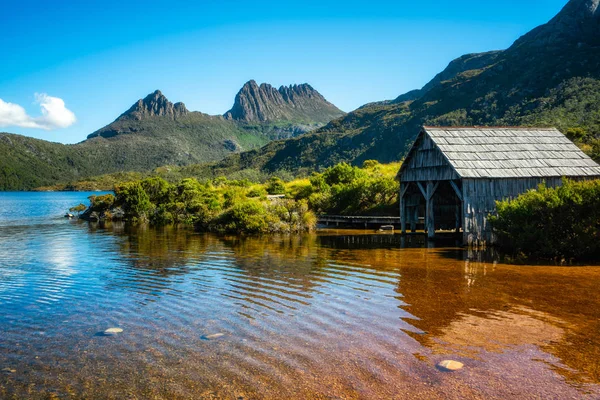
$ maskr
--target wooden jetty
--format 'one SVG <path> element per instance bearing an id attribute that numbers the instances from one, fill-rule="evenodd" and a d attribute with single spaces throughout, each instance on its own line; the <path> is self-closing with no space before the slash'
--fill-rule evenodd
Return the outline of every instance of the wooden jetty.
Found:
<path id="1" fill-rule="evenodd" d="M 401 221 L 400 217 L 386 216 L 351 216 L 329 215 L 322 215 L 318 217 L 318 223 L 327 226 L 357 227 L 366 228 L 380 228 L 383 226 L 393 226 L 398 229 L 401 227 Z"/>

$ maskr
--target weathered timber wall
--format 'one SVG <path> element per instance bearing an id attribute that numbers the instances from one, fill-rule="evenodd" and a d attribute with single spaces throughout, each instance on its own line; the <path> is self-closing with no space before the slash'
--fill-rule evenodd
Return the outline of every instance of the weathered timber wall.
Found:
<path id="1" fill-rule="evenodd" d="M 499 200 L 512 199 L 529 190 L 537 188 L 540 183 L 545 182 L 547 186 L 554 187 L 562 185 L 562 178 L 553 177 L 549 178 L 529 178 L 507 179 L 463 179 L 463 225 L 464 243 L 470 245 L 493 244 L 496 239 L 488 219 L 488 215 L 496 213 L 496 206 L 495 202 Z"/>
<path id="2" fill-rule="evenodd" d="M 414 182 L 419 181 L 423 182 L 432 181 L 449 180 L 460 179 L 443 154 L 428 135 L 421 134 L 410 158 L 405 162 L 408 164 L 402 172 L 400 178 L 400 182 Z"/>

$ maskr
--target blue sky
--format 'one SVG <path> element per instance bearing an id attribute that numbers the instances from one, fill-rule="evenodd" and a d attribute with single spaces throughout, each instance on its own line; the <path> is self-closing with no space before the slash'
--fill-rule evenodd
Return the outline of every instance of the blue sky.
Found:
<path id="1" fill-rule="evenodd" d="M 0 105 L 20 115 L 21 126 L 0 126 L 0 130 L 66 143 L 74 143 L 85 139 L 86 135 L 111 122 L 140 98 L 158 88 L 173 102 L 183 101 L 190 110 L 220 115 L 229 109 L 239 88 L 249 79 L 276 85 L 308 82 L 342 110 L 350 111 L 368 102 L 393 98 L 409 90 L 421 87 L 454 58 L 466 53 L 506 48 L 521 35 L 552 18 L 567 0 L 506 0 L 495 2 L 468 0 L 415 2 L 402 0 L 373 2 L 357 1 L 193 1 L 118 1 L 90 2 L 26 1 L 4 2 L 0 15 L 2 60 L 0 66 Z M 42 115 L 40 105 L 51 111 Z"/>

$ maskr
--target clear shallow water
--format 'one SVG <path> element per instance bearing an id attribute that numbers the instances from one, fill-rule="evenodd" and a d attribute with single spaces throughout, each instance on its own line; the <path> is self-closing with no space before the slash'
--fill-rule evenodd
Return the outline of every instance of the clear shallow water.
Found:
<path id="1" fill-rule="evenodd" d="M 397 236 L 364 234 L 345 231 L 323 231 L 316 235 L 241 238 L 199 234 L 181 229 L 128 228 L 118 223 L 103 227 L 59 218 L 69 206 L 85 201 L 88 194 L 76 193 L 0 194 L 0 367 L 16 371 L 0 373 L 0 398 L 254 398 L 445 398 L 600 398 L 600 267 L 575 268 L 510 266 L 483 260 L 483 255 L 450 248 L 422 248 L 417 237 L 403 243 Z M 434 368 L 443 359 L 461 360 L 466 367 L 451 374 Z M 122 327 L 123 333 L 106 337 L 99 333 L 110 327 Z M 205 337 L 216 333 L 224 335 L 209 341 Z"/>

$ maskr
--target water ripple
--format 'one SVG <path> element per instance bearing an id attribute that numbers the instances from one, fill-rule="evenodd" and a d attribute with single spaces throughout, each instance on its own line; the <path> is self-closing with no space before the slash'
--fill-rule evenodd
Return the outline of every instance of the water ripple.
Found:
<path id="1" fill-rule="evenodd" d="M 460 333 L 481 324 L 489 316 L 506 334 L 520 326 L 513 334 L 527 343 L 521 348 L 511 342 L 499 356 L 479 352 L 479 357 L 507 366 L 516 358 L 523 362 L 512 367 L 519 373 L 530 369 L 538 382 L 569 398 L 583 394 L 558 376 L 554 368 L 568 368 L 558 359 L 561 351 L 549 352 L 543 350 L 560 342 L 569 316 L 550 317 L 557 307 L 531 312 L 529 300 L 511 314 L 498 299 L 517 299 L 536 291 L 511 293 L 503 283 L 490 292 L 468 286 L 464 279 L 464 261 L 445 259 L 427 249 L 368 249 L 352 251 L 320 246 L 318 237 L 225 238 L 175 229 L 137 229 L 53 221 L 49 224 L 0 226 L 0 365 L 29 372 L 16 378 L 0 375 L 0 397 L 28 397 L 29 384 L 39 388 L 40 398 L 52 391 L 60 396 L 115 398 L 126 392 L 138 397 L 173 398 L 317 398 L 397 398 L 408 391 L 425 398 L 442 397 L 448 384 L 467 396 L 474 386 L 482 397 L 504 392 L 491 392 L 474 381 L 474 377 L 487 378 L 476 358 L 470 361 L 472 375 L 456 375 L 452 384 L 432 366 L 440 353 L 457 352 Z M 593 372 L 586 372 L 575 360 L 568 367 L 595 383 Z M 533 388 L 522 381 L 511 389 L 527 397 Z M 122 327 L 122 334 L 110 337 L 100 334 L 109 327 Z M 595 276 L 576 284 L 584 291 L 599 279 Z M 499 372 L 490 385 L 508 382 Z M 507 326 L 501 325 L 504 320 L 521 322 Z M 488 285 L 494 275 L 486 271 Z M 593 394 L 596 386 L 585 386 Z M 475 278 L 484 279 L 476 269 Z M 442 346 L 444 340 L 454 346 Z"/>

